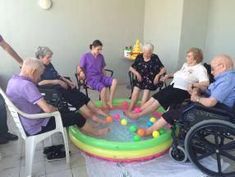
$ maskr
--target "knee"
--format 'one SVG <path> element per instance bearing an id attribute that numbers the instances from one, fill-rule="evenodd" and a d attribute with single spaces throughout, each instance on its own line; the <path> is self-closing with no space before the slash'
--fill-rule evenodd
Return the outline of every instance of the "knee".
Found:
<path id="1" fill-rule="evenodd" d="M 100 90 L 100 92 L 106 92 L 107 88 L 103 86 Z"/>
<path id="2" fill-rule="evenodd" d="M 117 79 L 115 77 L 112 82 L 112 85 L 117 85 Z"/>

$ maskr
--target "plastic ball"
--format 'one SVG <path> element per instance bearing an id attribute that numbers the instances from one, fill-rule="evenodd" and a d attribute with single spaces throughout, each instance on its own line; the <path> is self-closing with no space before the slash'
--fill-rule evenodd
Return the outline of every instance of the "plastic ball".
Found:
<path id="1" fill-rule="evenodd" d="M 122 107 L 125 111 L 125 109 L 128 109 L 129 104 L 127 103 L 129 102 L 125 101 L 122 103 Z"/>
<path id="2" fill-rule="evenodd" d="M 139 135 L 135 135 L 133 138 L 134 141 L 136 142 L 141 140 L 141 137 Z"/>
<path id="3" fill-rule="evenodd" d="M 152 134 L 153 138 L 158 138 L 160 135 L 159 131 L 153 131 Z"/>
<path id="4" fill-rule="evenodd" d="M 135 113 L 140 113 L 141 111 L 142 110 L 138 107 L 137 106 L 134 110 Z"/>
<path id="5" fill-rule="evenodd" d="M 139 130 L 138 128 L 137 134 L 142 137 L 143 136 L 145 135 L 145 130 L 141 128 Z"/>
<path id="6" fill-rule="evenodd" d="M 129 127 L 129 131 L 134 132 L 138 131 L 137 130 L 137 126 L 136 125 L 132 125 Z"/>
<path id="7" fill-rule="evenodd" d="M 112 123 L 113 122 L 113 118 L 111 116 L 107 116 L 109 117 L 106 117 L 106 122 L 108 123 Z"/>
<path id="8" fill-rule="evenodd" d="M 148 121 L 147 123 L 147 127 L 151 127 L 153 124 L 153 122 Z"/>
<path id="9" fill-rule="evenodd" d="M 116 120 L 120 120 L 120 114 L 117 114 L 113 115 L 113 118 Z"/>
<path id="10" fill-rule="evenodd" d="M 125 126 L 126 124 L 127 126 L 127 120 L 125 119 L 121 119 L 121 125 Z"/>
<path id="11" fill-rule="evenodd" d="M 156 122 L 156 118 L 154 117 L 152 117 L 148 120 L 153 123 Z"/>

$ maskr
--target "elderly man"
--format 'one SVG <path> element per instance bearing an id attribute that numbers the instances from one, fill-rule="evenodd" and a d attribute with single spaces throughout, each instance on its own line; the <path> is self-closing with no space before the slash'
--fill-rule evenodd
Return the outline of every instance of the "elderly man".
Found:
<path id="1" fill-rule="evenodd" d="M 21 71 L 19 75 L 15 75 L 9 80 L 6 93 L 12 102 L 22 111 L 31 114 L 43 112 L 53 112 L 58 109 L 47 103 L 39 91 L 36 85 L 39 81 L 44 69 L 44 66 L 42 62 L 36 59 L 25 59 Z M 100 129 L 96 129 L 86 122 L 86 120 L 83 116 L 78 113 L 71 112 L 73 113 L 61 113 L 63 125 L 67 127 L 71 125 L 77 125 L 84 132 L 92 135 L 99 136 L 105 135 L 108 132 L 109 128 Z M 49 131 L 55 128 L 55 122 L 54 118 L 48 118 L 32 120 L 24 117 L 20 117 L 22 123 L 25 130 L 28 135 L 34 135 Z"/>
<path id="2" fill-rule="evenodd" d="M 0 144 L 4 144 L 8 142 L 10 140 L 17 140 L 18 138 L 17 136 L 12 134 L 8 132 L 7 119 L 7 114 L 5 106 L 5 104 L 4 100 L 0 94 L 0 97 L 0 131 Z M 21 58 L 7 42 L 3 39 L 1 35 L 0 36 L 0 46 L 10 55 L 21 65 L 22 65 L 23 61 Z"/>
<path id="3" fill-rule="evenodd" d="M 204 88 L 196 88 L 192 90 L 191 95 L 191 101 L 193 102 L 197 102 L 207 107 L 220 106 L 224 108 L 229 111 L 230 110 L 234 107 L 235 103 L 235 71 L 233 68 L 233 63 L 232 58 L 226 55 L 220 55 L 215 57 L 214 57 L 212 61 L 211 62 L 211 71 L 214 77 L 215 81 L 209 85 L 208 89 Z M 161 118 L 152 126 L 147 129 L 146 131 L 146 135 L 150 135 L 153 131 L 157 130 L 164 126 L 168 123 L 173 124 L 175 120 L 179 118 L 185 108 L 185 107 L 175 109 L 171 109 L 167 112 L 163 114 Z"/>

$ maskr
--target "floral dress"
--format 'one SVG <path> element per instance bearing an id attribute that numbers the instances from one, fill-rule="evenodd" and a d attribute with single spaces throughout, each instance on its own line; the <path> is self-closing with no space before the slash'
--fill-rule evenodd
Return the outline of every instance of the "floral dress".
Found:
<path id="1" fill-rule="evenodd" d="M 132 66 L 135 70 L 139 72 L 142 78 L 142 81 L 140 82 L 136 79 L 134 82 L 134 86 L 139 87 L 137 88 L 144 89 L 153 90 L 157 89 L 157 86 L 153 83 L 155 76 L 159 73 L 161 68 L 164 67 L 159 58 L 156 54 L 152 54 L 151 58 L 148 62 L 144 61 L 143 54 L 139 54 L 141 55 L 138 55 L 135 61 L 132 65 Z"/>

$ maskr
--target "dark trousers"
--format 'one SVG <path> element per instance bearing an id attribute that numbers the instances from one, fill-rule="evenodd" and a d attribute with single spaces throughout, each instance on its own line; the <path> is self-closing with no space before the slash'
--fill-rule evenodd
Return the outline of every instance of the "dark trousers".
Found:
<path id="1" fill-rule="evenodd" d="M 1 94 L 0 96 L 0 135 L 3 134 L 7 133 L 8 132 L 7 119 L 7 114 L 4 100 Z"/>

